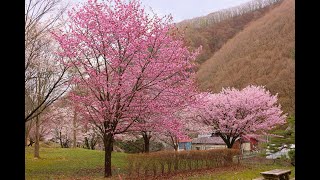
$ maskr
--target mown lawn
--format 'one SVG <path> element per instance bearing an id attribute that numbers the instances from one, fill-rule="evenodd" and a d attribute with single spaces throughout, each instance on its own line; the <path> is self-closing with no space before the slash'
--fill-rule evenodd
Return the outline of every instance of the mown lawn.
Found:
<path id="1" fill-rule="evenodd" d="M 25 172 L 27 180 L 31 180 L 70 179 L 79 179 L 83 180 L 88 179 L 103 180 L 104 160 L 104 151 L 94 150 L 90 150 L 79 148 L 74 149 L 70 148 L 63 148 L 41 147 L 40 150 L 40 159 L 33 159 L 33 147 L 25 147 L 25 160 L 26 166 Z M 291 179 L 295 174 L 295 168 L 292 166 L 275 163 L 273 164 L 267 164 L 245 165 L 217 168 L 210 170 L 197 170 L 193 172 L 186 172 L 165 177 L 165 179 L 174 179 L 205 180 L 209 179 L 216 180 L 250 180 L 260 176 L 260 172 L 275 169 L 291 169 Z M 126 160 L 127 154 L 124 153 L 112 152 L 113 179 L 119 179 L 117 174 L 125 174 Z M 124 175 L 122 175 L 123 179 L 126 179 Z"/>
<path id="2" fill-rule="evenodd" d="M 33 147 L 25 147 L 25 171 L 26 179 L 65 179 L 94 179 L 103 177 L 104 163 L 104 151 L 93 150 L 89 150 L 81 148 L 71 149 L 73 148 L 48 148 L 40 147 L 40 159 L 34 159 L 33 154 Z M 112 155 L 112 160 L 113 172 L 115 176 L 124 169 L 126 164 L 125 159 L 126 154 L 122 153 L 114 152 Z"/>
<path id="3" fill-rule="evenodd" d="M 197 175 L 191 176 L 185 179 L 192 180 L 209 180 L 207 179 L 214 180 L 251 180 L 255 178 L 261 177 L 260 172 L 266 171 L 274 169 L 291 169 L 291 173 L 290 178 L 296 177 L 295 176 L 295 167 L 293 166 L 286 166 L 279 164 L 275 164 L 271 165 L 244 165 L 243 168 L 236 168 L 228 170 L 224 170 L 220 172 L 216 172 Z"/>

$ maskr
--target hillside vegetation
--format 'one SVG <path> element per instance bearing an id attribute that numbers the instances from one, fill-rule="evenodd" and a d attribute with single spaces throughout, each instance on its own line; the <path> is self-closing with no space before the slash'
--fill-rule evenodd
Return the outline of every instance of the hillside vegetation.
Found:
<path id="1" fill-rule="evenodd" d="M 243 88 L 250 84 L 263 85 L 274 94 L 278 92 L 279 101 L 283 108 L 283 110 L 291 115 L 294 115 L 295 105 L 295 61 L 294 57 L 295 45 L 295 4 L 294 0 L 283 0 L 281 4 L 272 9 L 259 19 L 252 21 L 240 32 L 230 39 L 210 58 L 201 64 L 197 73 L 196 80 L 201 90 L 209 90 L 213 92 L 219 92 L 224 87 L 230 87 Z"/>
<path id="2" fill-rule="evenodd" d="M 185 44 L 193 49 L 198 48 L 201 44 L 202 48 L 202 51 L 195 61 L 200 64 L 208 59 L 217 51 L 230 39 L 245 28 L 249 23 L 254 21 L 258 19 L 264 15 L 272 9 L 280 4 L 283 0 L 253 0 L 238 6 L 223 10 L 211 13 L 206 16 L 194 18 L 195 19 L 185 20 L 177 24 L 177 27 L 181 30 L 185 32 Z"/>

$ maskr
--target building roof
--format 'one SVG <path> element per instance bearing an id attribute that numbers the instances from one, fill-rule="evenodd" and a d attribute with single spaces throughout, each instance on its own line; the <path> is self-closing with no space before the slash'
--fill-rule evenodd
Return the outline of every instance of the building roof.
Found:
<path id="1" fill-rule="evenodd" d="M 196 138 L 192 140 L 192 143 L 199 144 L 210 144 L 225 145 L 225 143 L 222 138 L 217 136 L 212 136 L 214 137 L 202 137 Z"/>
<path id="2" fill-rule="evenodd" d="M 182 139 L 177 142 L 181 143 L 188 142 L 192 142 L 192 139 Z"/>

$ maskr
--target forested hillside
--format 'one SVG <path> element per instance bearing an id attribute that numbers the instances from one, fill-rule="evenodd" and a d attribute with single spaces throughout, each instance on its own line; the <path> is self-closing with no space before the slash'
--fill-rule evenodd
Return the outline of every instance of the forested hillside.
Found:
<path id="1" fill-rule="evenodd" d="M 185 40 L 186 45 L 194 48 L 198 48 L 201 44 L 202 48 L 202 53 L 198 56 L 196 61 L 200 64 L 207 60 L 217 51 L 230 39 L 245 28 L 247 25 L 256 20 L 264 15 L 272 9 L 278 6 L 283 0 L 253 0 L 239 6 L 234 7 L 227 9 L 211 13 L 206 16 L 194 18 L 195 19 L 185 20 L 177 24 L 180 30 L 184 31 L 186 35 Z"/>
<path id="2" fill-rule="evenodd" d="M 201 90 L 209 90 L 213 92 L 219 92 L 224 87 L 230 87 L 243 88 L 250 84 L 261 85 L 265 85 L 273 94 L 278 93 L 280 103 L 283 107 L 284 111 L 292 115 L 294 114 L 295 106 L 295 59 L 294 55 L 295 51 L 295 4 L 294 0 L 285 0 L 280 2 L 271 9 L 266 8 L 255 11 L 250 15 L 245 14 L 233 18 L 243 19 L 247 23 L 239 23 L 242 21 L 236 21 L 231 19 L 227 21 L 221 21 L 220 24 L 226 23 L 224 26 L 212 25 L 211 32 L 224 32 L 222 33 L 208 33 L 209 26 L 204 26 L 205 31 L 199 31 L 188 37 L 194 45 L 203 45 L 205 50 L 209 49 L 213 51 L 205 51 L 206 55 L 202 55 L 202 63 L 198 69 L 196 79 Z M 210 48 L 211 44 L 215 44 L 216 48 Z M 216 41 L 213 40 L 219 38 L 224 40 Z M 211 58 L 204 59 L 212 54 Z M 204 36 L 200 33 L 206 32 Z"/>

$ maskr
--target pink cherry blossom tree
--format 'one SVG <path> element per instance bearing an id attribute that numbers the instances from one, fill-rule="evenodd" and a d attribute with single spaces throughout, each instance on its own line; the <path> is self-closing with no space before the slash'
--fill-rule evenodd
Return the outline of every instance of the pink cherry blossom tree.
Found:
<path id="1" fill-rule="evenodd" d="M 159 138 L 163 141 L 170 145 L 176 150 L 177 150 L 178 146 L 177 141 L 181 138 L 185 138 L 186 136 L 185 126 L 183 124 L 183 120 L 178 118 L 174 113 L 169 113 L 171 114 L 164 114 L 156 116 L 150 116 L 146 118 L 139 118 L 139 119 L 131 129 L 132 133 L 139 133 L 142 137 L 144 141 L 144 147 L 143 149 L 145 153 L 148 153 L 150 149 L 150 140 L 152 137 Z"/>
<path id="2" fill-rule="evenodd" d="M 111 153 L 114 136 L 128 131 L 140 118 L 153 113 L 160 113 L 183 102 L 177 97 L 193 90 L 192 72 L 194 60 L 199 51 L 191 52 L 183 45 L 182 37 L 177 32 L 170 16 L 160 18 L 156 15 L 148 16 L 137 0 L 133 0 L 127 3 L 120 0 L 108 0 L 102 2 L 90 1 L 69 11 L 69 20 L 65 29 L 52 34 L 59 43 L 62 50 L 58 53 L 62 59 L 62 63 L 77 70 L 72 81 L 78 84 L 83 92 L 71 94 L 71 98 L 77 105 L 78 112 L 90 123 L 94 124 L 100 131 L 105 148 L 105 177 L 111 176 Z"/>
<path id="3" fill-rule="evenodd" d="M 178 151 L 178 146 L 179 140 L 183 139 L 187 139 L 189 138 L 187 134 L 186 127 L 184 124 L 184 122 L 180 119 L 176 117 L 171 117 L 171 121 L 167 122 L 168 123 L 163 124 L 165 128 L 158 129 L 157 134 L 160 139 L 168 144 L 173 147 L 175 151 Z"/>
<path id="4" fill-rule="evenodd" d="M 273 128 L 277 125 L 280 125 L 285 123 L 286 116 L 281 109 L 281 105 L 277 105 L 277 95 L 271 95 L 271 93 L 262 86 L 255 86 L 251 85 L 241 90 L 238 90 L 234 88 L 229 88 L 223 89 L 219 94 L 203 93 L 198 96 L 198 106 L 192 108 L 196 116 L 196 121 L 205 127 L 210 128 L 212 132 L 216 132 L 224 141 L 229 149 L 231 148 L 236 140 L 244 135 L 255 134 L 269 130 Z"/>
<path id="5" fill-rule="evenodd" d="M 45 138 L 54 140 L 59 143 L 62 148 L 69 148 L 74 140 L 74 136 L 77 136 L 80 140 L 82 135 L 80 131 L 76 131 L 81 129 L 83 125 L 79 122 L 81 121 L 74 122 L 74 116 L 73 106 L 65 99 L 59 99 L 49 107 L 48 108 L 44 113 L 42 117 L 42 121 L 46 122 L 42 126 L 46 128 L 50 133 L 46 136 L 48 137 Z"/>
<path id="6" fill-rule="evenodd" d="M 131 134 L 133 135 L 142 137 L 144 141 L 144 145 L 143 152 L 148 153 L 150 150 L 150 140 L 153 136 L 153 134 L 157 132 L 158 128 L 161 124 L 157 121 L 159 119 L 149 117 L 141 118 L 142 117 L 138 118 L 136 122 L 130 130 Z"/>
<path id="7" fill-rule="evenodd" d="M 130 130 L 134 133 L 139 133 L 142 137 L 144 141 L 144 152 L 149 153 L 150 140 L 154 135 L 159 136 L 159 134 L 165 134 L 169 136 L 168 132 L 170 132 L 170 137 L 175 137 L 175 139 L 183 134 L 185 130 L 184 126 L 182 125 L 184 120 L 183 118 L 179 117 L 179 112 L 190 104 L 195 102 L 195 92 L 188 88 L 188 92 L 180 90 L 181 91 L 176 92 L 174 99 L 168 99 L 164 100 L 161 98 L 154 99 L 154 104 L 158 106 L 153 108 L 156 109 L 148 112 L 150 113 L 145 113 L 137 119 L 137 124 L 136 122 Z M 157 111 L 158 108 L 161 108 L 161 111 Z M 149 95 L 151 94 L 144 94 L 144 96 Z M 163 98 L 165 94 L 162 94 Z M 173 96 L 168 94 L 167 96 Z M 178 126 L 179 128 L 175 127 Z"/>

